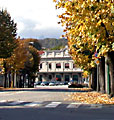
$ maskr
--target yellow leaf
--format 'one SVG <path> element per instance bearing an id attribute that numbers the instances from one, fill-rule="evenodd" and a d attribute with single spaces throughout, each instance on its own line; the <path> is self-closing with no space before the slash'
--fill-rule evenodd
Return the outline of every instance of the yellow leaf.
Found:
<path id="1" fill-rule="evenodd" d="M 113 27 L 114 26 L 114 22 L 112 22 Z"/>
<path id="2" fill-rule="evenodd" d="M 97 26 L 101 25 L 101 21 L 102 23 L 101 18 L 97 24 Z"/>
<path id="3" fill-rule="evenodd" d="M 53 0 L 53 2 L 56 2 L 58 0 Z"/>

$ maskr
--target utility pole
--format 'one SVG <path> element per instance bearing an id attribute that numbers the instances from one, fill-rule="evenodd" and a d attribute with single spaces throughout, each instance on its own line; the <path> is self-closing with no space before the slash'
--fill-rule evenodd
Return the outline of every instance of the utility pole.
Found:
<path id="1" fill-rule="evenodd" d="M 97 66 L 97 93 L 99 90 L 99 64 L 100 62 L 98 58 L 95 60 L 95 62 Z"/>
<path id="2" fill-rule="evenodd" d="M 99 90 L 99 64 L 100 62 L 98 57 L 98 53 L 96 52 L 95 51 L 94 55 L 96 59 L 95 62 L 97 66 L 97 93 Z"/>
<path id="3" fill-rule="evenodd" d="M 99 90 L 99 64 L 97 64 L 97 93 Z"/>

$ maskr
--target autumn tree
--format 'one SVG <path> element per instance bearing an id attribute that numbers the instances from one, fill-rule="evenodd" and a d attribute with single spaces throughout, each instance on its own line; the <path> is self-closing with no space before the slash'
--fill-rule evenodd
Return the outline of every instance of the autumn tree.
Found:
<path id="1" fill-rule="evenodd" d="M 7 60 L 7 66 L 9 69 L 7 70 L 11 71 L 11 72 L 13 76 L 13 78 L 12 76 L 13 80 L 11 80 L 13 84 L 13 86 L 15 86 L 14 84 L 16 81 L 16 77 L 14 82 L 14 73 L 21 74 L 23 76 L 23 80 L 21 80 L 20 78 L 18 87 L 24 87 L 23 83 L 24 83 L 25 76 L 27 73 L 29 77 L 30 75 L 30 77 L 34 75 L 38 70 L 39 60 L 40 62 L 39 51 L 34 46 L 34 45 L 36 42 L 38 47 L 38 40 L 34 39 L 26 39 L 22 40 L 18 38 L 17 41 L 17 45 L 18 45 L 16 49 L 14 49 L 12 56 L 8 59 Z M 40 44 L 39 47 L 40 49 Z"/>
<path id="2" fill-rule="evenodd" d="M 29 38 L 31 39 L 25 39 L 23 40 L 28 51 L 27 55 L 27 59 L 24 66 L 24 69 L 22 69 L 22 73 L 26 73 L 28 76 L 28 87 L 33 87 L 33 84 L 35 80 L 36 72 L 40 71 L 39 70 L 38 68 L 39 68 L 40 59 L 39 52 L 40 48 L 41 50 L 41 45 L 39 43 L 37 39 L 33 39 Z"/>
<path id="3" fill-rule="evenodd" d="M 113 54 L 114 46 L 114 2 L 113 0 L 107 1 L 109 0 L 54 0 L 55 3 L 56 1 L 56 7 L 57 9 L 62 8 L 64 9 L 63 13 L 58 17 L 62 19 L 61 20 L 60 23 L 64 26 L 65 26 L 64 32 L 66 32 L 66 36 L 68 40 L 69 50 L 70 48 L 70 53 L 75 61 L 76 64 L 85 70 L 90 70 L 95 67 L 95 59 L 96 59 L 94 55 L 95 51 L 98 55 L 96 56 L 101 60 L 100 64 L 102 84 L 104 83 L 104 79 L 106 79 L 102 77 L 105 76 L 103 71 L 105 71 L 104 69 L 104 65 L 101 63 L 104 63 L 104 57 L 107 56 L 109 61 L 107 61 L 110 67 L 110 74 L 112 90 L 111 91 L 113 95 L 114 93 L 114 80 L 113 76 L 114 62 L 113 63 L 114 57 L 113 59 L 114 53 Z M 102 85 L 102 89 L 104 89 L 104 85 Z"/>
<path id="4" fill-rule="evenodd" d="M 31 46 L 29 46 L 29 51 L 28 58 L 29 58 L 26 62 L 25 64 L 25 68 L 23 69 L 28 75 L 28 87 L 33 87 L 33 84 L 35 81 L 36 74 L 39 70 L 39 66 L 40 60 L 39 51 L 35 48 Z"/>
<path id="5" fill-rule="evenodd" d="M 25 62 L 27 61 L 27 51 L 28 53 L 27 48 L 25 45 L 23 41 L 18 38 L 16 41 L 17 41 L 17 46 L 14 50 L 10 58 L 7 58 L 6 62 L 7 66 L 7 70 L 8 72 L 7 73 L 12 75 L 9 75 L 8 79 L 8 83 L 9 85 L 7 86 L 11 87 L 11 83 L 12 83 L 12 87 L 14 87 L 15 86 L 16 88 L 16 75 L 19 74 L 20 69 L 24 69 Z M 15 75 L 15 79 L 14 77 Z"/>

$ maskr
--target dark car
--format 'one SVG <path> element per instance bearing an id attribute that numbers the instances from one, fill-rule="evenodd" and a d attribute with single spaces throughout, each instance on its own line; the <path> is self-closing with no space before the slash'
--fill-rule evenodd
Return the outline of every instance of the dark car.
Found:
<path id="1" fill-rule="evenodd" d="M 70 82 L 68 82 L 68 85 L 76 85 L 77 83 L 78 82 L 74 80 L 70 80 Z"/>
<path id="2" fill-rule="evenodd" d="M 83 88 L 83 85 L 82 84 L 78 84 L 78 82 L 74 80 L 71 80 L 68 84 L 68 88 Z"/>

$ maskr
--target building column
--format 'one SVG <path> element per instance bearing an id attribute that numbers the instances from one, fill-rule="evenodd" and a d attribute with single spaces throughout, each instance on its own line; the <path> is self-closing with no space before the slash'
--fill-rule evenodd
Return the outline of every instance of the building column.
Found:
<path id="1" fill-rule="evenodd" d="M 42 81 L 48 81 L 47 74 L 43 74 L 42 77 Z"/>
<path id="2" fill-rule="evenodd" d="M 62 61 L 61 66 L 62 71 L 64 71 L 64 61 L 63 63 Z"/>
<path id="3" fill-rule="evenodd" d="M 72 72 L 70 75 L 70 80 L 74 79 L 72 77 Z"/>
<path id="4" fill-rule="evenodd" d="M 61 75 L 61 81 L 64 81 L 64 73 L 59 74 Z"/>
<path id="5" fill-rule="evenodd" d="M 56 71 L 56 62 L 53 62 L 52 65 L 52 71 Z"/>
<path id="6" fill-rule="evenodd" d="M 69 66 L 70 70 L 73 70 L 73 63 L 71 62 L 70 61 Z"/>

